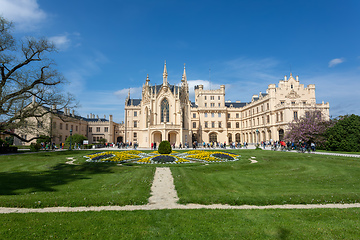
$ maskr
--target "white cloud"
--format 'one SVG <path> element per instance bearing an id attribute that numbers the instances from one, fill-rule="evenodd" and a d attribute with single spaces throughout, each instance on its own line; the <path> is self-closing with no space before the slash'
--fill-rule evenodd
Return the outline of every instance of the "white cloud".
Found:
<path id="1" fill-rule="evenodd" d="M 130 98 L 141 98 L 142 88 L 143 87 L 134 87 L 136 88 L 127 88 L 119 90 L 115 92 L 114 93 L 114 94 L 116 97 L 125 101 L 125 100 L 127 97 L 130 89 Z"/>
<path id="2" fill-rule="evenodd" d="M 54 36 L 49 38 L 49 41 L 53 42 L 57 48 L 63 50 L 67 49 L 70 45 L 70 41 L 71 42 L 68 36 L 68 34 L 66 34 L 64 35 Z"/>
<path id="3" fill-rule="evenodd" d="M 47 15 L 39 6 L 36 0 L 0 0 L 0 14 L 8 20 L 13 21 L 17 30 L 24 30 L 29 31 L 33 30 L 37 28 L 40 22 L 44 21 L 47 17 Z"/>
<path id="4" fill-rule="evenodd" d="M 339 64 L 344 62 L 346 60 L 343 58 L 336 58 L 334 59 L 333 59 L 329 62 L 328 67 L 333 67 Z"/>

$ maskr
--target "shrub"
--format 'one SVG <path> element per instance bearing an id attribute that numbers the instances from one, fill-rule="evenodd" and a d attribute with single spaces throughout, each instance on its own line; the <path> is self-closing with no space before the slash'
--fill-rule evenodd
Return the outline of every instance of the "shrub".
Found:
<path id="1" fill-rule="evenodd" d="M 30 151 L 33 152 L 38 152 L 40 150 L 41 146 L 39 143 L 31 143 L 30 146 Z"/>
<path id="2" fill-rule="evenodd" d="M 172 151 L 171 144 L 169 142 L 165 140 L 166 141 L 162 141 L 159 145 L 158 152 L 161 154 L 170 154 Z"/>

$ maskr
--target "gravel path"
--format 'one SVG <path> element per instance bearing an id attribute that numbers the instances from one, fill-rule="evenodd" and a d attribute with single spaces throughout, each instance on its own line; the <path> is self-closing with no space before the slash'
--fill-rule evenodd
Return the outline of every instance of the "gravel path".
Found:
<path id="1" fill-rule="evenodd" d="M 83 207 L 60 207 L 38 208 L 8 208 L 0 207 L 0 214 L 9 213 L 28 213 L 32 212 L 36 213 L 53 212 L 72 212 L 95 211 L 122 211 L 145 210 L 172 209 L 304 209 L 327 208 L 336 208 L 340 209 L 349 208 L 360 208 L 360 203 L 350 204 L 310 204 L 288 205 L 276 205 L 258 206 L 250 205 L 234 206 L 218 204 L 209 205 L 191 204 L 184 205 L 176 203 L 179 199 L 173 182 L 173 178 L 169 167 L 164 167 L 162 168 L 156 168 L 153 184 L 151 188 L 151 196 L 147 205 L 138 205 L 116 206 Z"/>

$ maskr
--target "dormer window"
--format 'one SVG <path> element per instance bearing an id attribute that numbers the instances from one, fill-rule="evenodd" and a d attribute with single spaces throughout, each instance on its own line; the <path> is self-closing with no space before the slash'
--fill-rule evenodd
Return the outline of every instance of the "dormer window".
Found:
<path id="1" fill-rule="evenodd" d="M 291 89 L 293 89 L 293 85 L 291 85 Z"/>

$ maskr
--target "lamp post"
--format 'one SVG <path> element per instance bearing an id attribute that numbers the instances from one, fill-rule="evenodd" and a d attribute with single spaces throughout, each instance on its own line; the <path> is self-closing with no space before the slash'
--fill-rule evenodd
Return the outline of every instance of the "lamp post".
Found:
<path id="1" fill-rule="evenodd" d="M 72 150 L 72 129 L 70 129 L 70 150 Z"/>
<path id="2" fill-rule="evenodd" d="M 256 141 L 258 145 L 259 143 L 258 144 L 259 139 L 259 131 L 260 130 L 256 129 Z"/>

